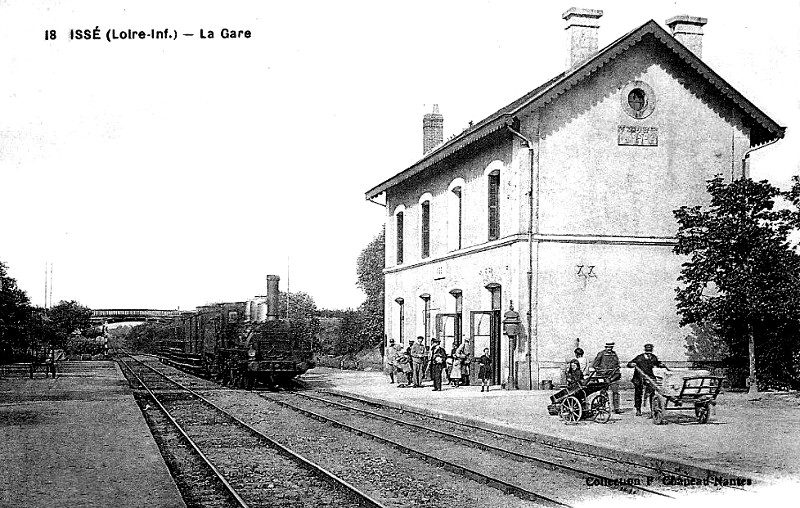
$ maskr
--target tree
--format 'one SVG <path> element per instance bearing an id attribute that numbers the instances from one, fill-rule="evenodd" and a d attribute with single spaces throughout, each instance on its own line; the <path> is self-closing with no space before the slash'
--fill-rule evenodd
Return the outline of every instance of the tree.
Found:
<path id="1" fill-rule="evenodd" d="M 287 302 L 288 304 L 288 315 L 291 321 L 294 332 L 304 341 L 310 343 L 313 350 L 315 337 L 318 337 L 320 330 L 319 320 L 317 316 L 317 306 L 312 296 L 304 292 L 292 292 L 288 293 L 288 303 L 287 300 L 287 293 L 280 291 L 278 301 L 278 316 L 281 320 L 287 316 Z"/>
<path id="2" fill-rule="evenodd" d="M 371 241 L 359 255 L 357 261 L 357 285 L 366 295 L 365 301 L 359 306 L 358 310 L 361 314 L 360 319 L 358 336 L 353 345 L 359 343 L 363 346 L 373 346 L 382 343 L 384 335 L 384 314 L 385 286 L 383 270 L 385 266 L 385 229 L 382 229 L 379 235 Z M 355 319 L 354 315 L 348 317 Z"/>
<path id="3" fill-rule="evenodd" d="M 56 305 L 49 309 L 47 313 L 50 322 L 51 334 L 50 340 L 52 345 L 59 347 L 63 347 L 69 337 L 76 331 L 82 334 L 91 328 L 91 309 L 87 308 L 76 301 L 62 301 Z"/>
<path id="4" fill-rule="evenodd" d="M 8 275 L 6 263 L 0 262 L 0 358 L 4 358 L 27 349 L 30 338 L 29 327 L 33 311 L 29 299 L 24 291 L 18 288 L 16 280 Z"/>
<path id="5" fill-rule="evenodd" d="M 160 339 L 161 332 L 164 327 L 153 323 L 142 323 L 132 328 L 125 338 L 125 342 L 132 351 L 143 352 L 149 352 L 153 353 L 157 351 L 157 343 Z"/>
<path id="6" fill-rule="evenodd" d="M 679 225 L 674 253 L 689 256 L 690 260 L 684 263 L 678 281 L 683 285 L 677 289 L 677 308 L 682 325 L 695 324 L 710 332 L 711 337 L 727 346 L 730 352 L 729 364 L 740 367 L 749 363 L 751 393 L 757 392 L 759 381 L 763 386 L 784 387 L 799 387 L 795 360 L 800 350 L 798 335 L 800 331 L 800 258 L 789 242 L 795 216 L 789 209 L 775 210 L 775 199 L 785 196 L 791 198 L 791 193 L 785 194 L 765 181 L 755 182 L 748 178 L 726 183 L 718 176 L 708 182 L 707 189 L 712 199 L 707 207 L 682 207 L 674 212 Z M 800 185 L 795 194 L 800 198 Z"/>
<path id="7" fill-rule="evenodd" d="M 317 306 L 312 296 L 304 292 L 290 292 L 288 295 L 288 315 L 290 319 L 310 319 L 317 316 Z M 287 293 L 280 290 L 278 300 L 278 316 L 280 319 L 287 317 Z"/>

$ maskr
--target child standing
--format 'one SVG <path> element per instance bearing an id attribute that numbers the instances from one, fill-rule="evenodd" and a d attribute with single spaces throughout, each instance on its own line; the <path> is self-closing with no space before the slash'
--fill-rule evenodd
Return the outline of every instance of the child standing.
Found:
<path id="1" fill-rule="evenodd" d="M 481 392 L 489 392 L 489 381 L 492 375 L 491 360 L 489 356 L 489 349 L 485 348 L 482 356 L 478 359 L 479 367 L 479 371 L 478 376 L 481 381 L 482 385 Z"/>

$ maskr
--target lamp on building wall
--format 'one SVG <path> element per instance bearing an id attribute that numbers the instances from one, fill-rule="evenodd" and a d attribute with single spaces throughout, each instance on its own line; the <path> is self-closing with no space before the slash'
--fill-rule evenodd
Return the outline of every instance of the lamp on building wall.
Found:
<path id="1" fill-rule="evenodd" d="M 509 353 L 508 360 L 508 378 L 506 384 L 506 389 L 518 389 L 518 384 L 517 373 L 518 371 L 514 357 L 517 343 L 517 337 L 519 336 L 521 323 L 519 315 L 513 308 L 513 301 L 510 301 L 509 310 L 504 314 L 503 325 L 504 332 L 508 337 L 508 349 Z"/>

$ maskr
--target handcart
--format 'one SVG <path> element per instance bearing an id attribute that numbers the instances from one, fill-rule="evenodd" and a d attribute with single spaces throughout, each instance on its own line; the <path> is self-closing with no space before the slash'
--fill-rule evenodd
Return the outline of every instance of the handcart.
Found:
<path id="1" fill-rule="evenodd" d="M 677 392 L 669 393 L 663 383 L 663 378 L 652 378 L 636 366 L 637 370 L 644 381 L 655 391 L 651 405 L 651 410 L 654 423 L 658 425 L 663 424 L 666 411 L 694 410 L 698 423 L 707 423 L 711 412 L 711 406 L 716 405 L 716 399 L 721 389 L 724 378 L 716 376 L 702 375 L 683 377 L 681 387 Z"/>
<path id="2" fill-rule="evenodd" d="M 591 419 L 599 423 L 605 423 L 609 421 L 611 413 L 610 402 L 607 391 L 612 378 L 603 373 L 595 371 L 591 373 L 583 383 L 577 387 L 562 389 L 551 397 L 551 403 L 548 407 L 548 413 L 552 416 L 559 416 L 566 422 L 575 423 L 582 419 Z"/>

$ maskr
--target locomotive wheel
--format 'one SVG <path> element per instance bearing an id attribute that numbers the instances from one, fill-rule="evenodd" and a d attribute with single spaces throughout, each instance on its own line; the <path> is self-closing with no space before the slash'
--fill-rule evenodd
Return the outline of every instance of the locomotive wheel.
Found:
<path id="1" fill-rule="evenodd" d="M 651 408 L 653 419 L 654 424 L 659 425 L 664 424 L 664 404 L 663 399 L 657 395 L 653 398 Z"/>
<path id="2" fill-rule="evenodd" d="M 592 401 L 590 407 L 594 415 L 594 421 L 600 423 L 606 423 L 609 421 L 611 414 L 610 402 L 607 396 L 599 393 Z"/>
<path id="3" fill-rule="evenodd" d="M 707 423 L 710 415 L 710 407 L 708 403 L 704 404 L 699 404 L 695 406 L 695 413 L 698 420 L 698 423 L 702 424 Z"/>
<path id="4" fill-rule="evenodd" d="M 581 419 L 583 412 L 581 403 L 575 396 L 569 396 L 562 401 L 560 413 L 561 418 L 567 422 L 576 423 Z"/>

